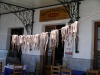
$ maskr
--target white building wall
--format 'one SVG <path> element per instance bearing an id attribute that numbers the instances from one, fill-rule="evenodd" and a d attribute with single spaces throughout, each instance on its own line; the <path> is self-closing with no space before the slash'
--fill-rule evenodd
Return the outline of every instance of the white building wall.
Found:
<path id="1" fill-rule="evenodd" d="M 94 22 L 99 21 L 100 21 L 100 13 L 97 14 L 85 20 L 81 21 L 81 20 L 90 15 L 91 15 L 96 12 L 100 10 L 100 0 L 84 0 L 86 1 L 82 1 L 80 5 L 80 18 L 81 16 L 80 20 L 81 22 L 79 24 L 79 45 L 78 47 L 79 53 L 75 53 L 75 52 L 74 50 L 73 57 L 74 58 L 90 59 L 94 58 L 93 57 L 93 50 L 94 42 L 93 44 L 94 40 Z M 15 15 L 11 14 L 7 14 L 5 15 L 1 15 L 0 22 L 0 33 L 11 34 L 10 33 L 9 29 L 12 28 L 16 28 L 23 27 L 23 24 L 21 22 Z M 44 31 L 44 27 L 47 25 L 52 25 L 67 24 L 69 20 L 68 19 L 64 20 L 51 21 L 45 22 L 39 22 L 39 16 L 40 10 L 44 9 L 42 8 L 40 9 L 36 9 L 34 13 L 34 21 L 33 30 L 33 34 L 39 34 Z M 0 34 L 0 49 L 8 49 L 6 50 L 10 49 L 7 47 L 10 46 L 6 43 L 8 43 L 7 37 L 9 36 L 5 35 L 2 35 Z M 28 54 L 33 55 L 42 55 L 43 53 L 43 51 L 41 50 L 39 51 L 35 50 L 31 52 Z M 26 30 L 25 33 L 23 34 L 26 34 Z M 50 8 L 52 7 L 47 7 Z M 43 8 L 46 9 L 48 8 Z"/>
<path id="2" fill-rule="evenodd" d="M 18 18 L 16 18 L 16 16 L 12 14 L 8 14 L 10 15 L 5 15 L 1 16 L 0 21 L 0 34 L 1 32 L 0 37 L 0 43 L 1 41 L 0 45 L 0 49 L 9 49 L 9 47 L 6 47 L 10 45 L 6 43 L 9 43 L 8 39 L 7 41 L 7 37 L 8 37 L 10 36 L 5 34 L 10 34 L 10 29 L 13 28 L 23 27 L 21 22 L 20 22 Z"/>

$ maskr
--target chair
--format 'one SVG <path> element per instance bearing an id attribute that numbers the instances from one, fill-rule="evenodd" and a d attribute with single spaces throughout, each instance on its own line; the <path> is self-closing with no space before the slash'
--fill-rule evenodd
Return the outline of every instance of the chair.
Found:
<path id="1" fill-rule="evenodd" d="M 64 69 L 62 71 L 62 75 L 72 75 L 72 70 L 68 70 Z"/>
<path id="2" fill-rule="evenodd" d="M 23 69 L 24 65 L 20 64 L 14 64 L 14 66 L 13 75 L 17 75 L 15 74 L 22 75 L 23 73 Z"/>
<path id="3" fill-rule="evenodd" d="M 2 75 L 2 62 L 0 62 L 0 75 Z"/>
<path id="4" fill-rule="evenodd" d="M 59 75 L 60 70 L 60 66 L 51 66 L 51 75 Z"/>
<path id="5" fill-rule="evenodd" d="M 86 75 L 99 75 L 99 70 L 87 70 Z"/>
<path id="6" fill-rule="evenodd" d="M 65 69 L 66 69 L 66 66 L 59 65 L 60 69 L 60 70 Z"/>
<path id="7" fill-rule="evenodd" d="M 40 75 L 41 73 L 42 64 L 40 62 L 36 62 L 35 70 L 34 75 Z"/>

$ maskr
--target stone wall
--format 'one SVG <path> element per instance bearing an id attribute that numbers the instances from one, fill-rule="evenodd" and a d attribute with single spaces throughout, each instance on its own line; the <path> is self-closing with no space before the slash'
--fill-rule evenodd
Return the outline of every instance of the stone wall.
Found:
<path id="1" fill-rule="evenodd" d="M 75 70 L 86 71 L 86 70 L 91 68 L 92 70 L 93 66 L 93 60 L 89 59 L 85 59 L 75 58 L 68 57 L 64 57 L 62 62 L 63 62 L 64 67 L 65 65 L 69 65 L 66 67 L 69 69 Z M 42 56 L 38 55 L 31 55 L 23 54 L 22 57 L 22 63 L 25 65 L 27 65 L 27 71 L 30 72 L 34 72 L 35 68 L 36 62 L 41 62 L 42 64 L 43 60 L 43 56 L 41 55 Z"/>
<path id="2" fill-rule="evenodd" d="M 27 65 L 27 71 L 30 72 L 34 72 L 35 68 L 36 62 L 41 62 L 42 64 L 42 56 L 38 55 L 32 55 L 22 54 L 22 63 L 25 65 Z"/>
<path id="3" fill-rule="evenodd" d="M 84 59 L 76 58 L 64 57 L 63 60 L 63 65 L 68 65 L 68 67 L 66 68 L 74 70 L 86 71 L 86 70 L 91 68 L 92 70 L 93 64 L 93 60 L 89 59 Z"/>

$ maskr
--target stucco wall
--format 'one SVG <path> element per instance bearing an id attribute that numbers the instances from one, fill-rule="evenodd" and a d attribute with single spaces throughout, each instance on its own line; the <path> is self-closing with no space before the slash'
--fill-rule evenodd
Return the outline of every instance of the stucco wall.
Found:
<path id="1" fill-rule="evenodd" d="M 94 35 L 94 22 L 99 21 L 100 21 L 100 13 L 98 14 L 96 14 L 96 15 L 85 20 L 80 22 L 79 25 L 79 45 L 78 47 L 79 53 L 76 54 L 74 50 L 73 57 L 74 58 L 90 59 L 94 58 L 93 57 L 93 45 L 94 37 L 93 39 Z M 24 28 L 23 25 L 19 19 L 13 14 L 7 14 L 5 15 L 1 15 L 0 20 L 0 33 L 11 34 L 10 33 L 10 28 L 17 28 L 22 27 Z M 82 1 L 82 3 L 80 5 L 80 18 L 81 16 L 80 20 L 81 20 L 86 17 L 98 11 L 99 9 L 100 11 L 100 0 L 84 0 L 86 1 Z M 44 31 L 44 27 L 47 25 L 54 25 L 67 24 L 68 20 L 69 21 L 68 19 L 64 20 L 51 21 L 47 22 L 39 22 L 39 16 L 40 10 L 44 9 L 42 8 L 40 9 L 36 9 L 34 15 L 34 19 L 33 34 L 39 34 Z M 0 34 L 0 49 L 9 49 L 9 36 L 5 35 L 2 35 Z M 44 53 L 42 53 L 43 51 L 42 50 L 38 51 L 35 50 L 30 53 L 28 54 L 33 55 L 41 55 Z M 26 34 L 26 31 L 24 30 L 24 34 Z"/>

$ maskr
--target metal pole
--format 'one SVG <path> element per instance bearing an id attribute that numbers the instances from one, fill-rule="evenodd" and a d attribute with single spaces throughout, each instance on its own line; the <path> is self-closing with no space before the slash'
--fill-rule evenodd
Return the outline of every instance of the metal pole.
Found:
<path id="1" fill-rule="evenodd" d="M 33 29 L 34 17 L 34 10 L 32 10 L 32 25 L 31 32 L 31 36 L 33 33 Z"/>

